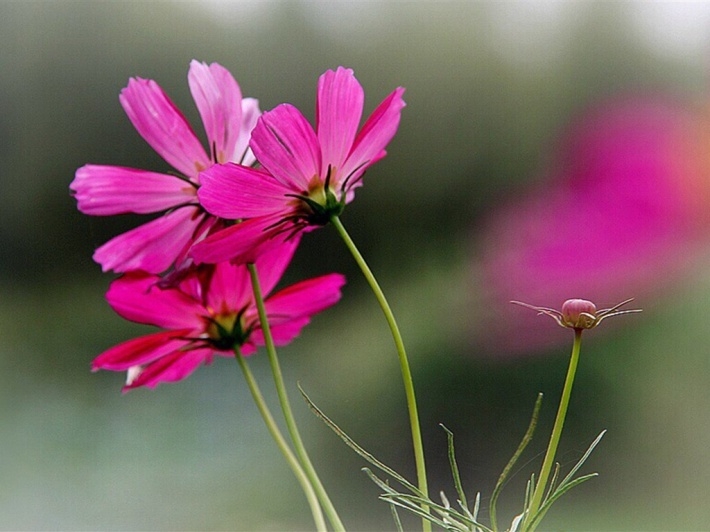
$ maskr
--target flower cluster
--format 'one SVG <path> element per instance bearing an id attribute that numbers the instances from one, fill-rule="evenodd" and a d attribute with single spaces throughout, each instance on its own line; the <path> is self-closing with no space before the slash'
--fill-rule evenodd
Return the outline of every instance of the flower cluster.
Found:
<path id="1" fill-rule="evenodd" d="M 404 103 L 402 87 L 392 91 L 359 129 L 364 105 L 364 91 L 351 70 L 341 67 L 323 74 L 318 82 L 315 130 L 295 107 L 286 103 L 262 114 L 256 99 L 243 98 L 239 85 L 223 66 L 192 61 L 188 75 L 189 87 L 203 123 L 209 147 L 205 149 L 185 117 L 155 81 L 133 77 L 118 98 L 137 132 L 177 173 L 165 173 L 118 166 L 88 164 L 78 169 L 70 186 L 81 212 L 91 215 L 158 214 L 156 218 L 108 241 L 97 249 L 93 258 L 104 270 L 124 274 L 112 283 L 106 297 L 113 310 L 128 320 L 160 327 L 162 331 L 125 342 L 102 353 L 93 363 L 93 368 L 129 372 L 125 390 L 180 380 L 217 355 L 252 353 L 265 342 L 251 287 L 248 264 L 255 265 L 266 295 L 275 288 L 296 250 L 302 234 L 325 224 L 351 201 L 366 169 L 386 155 L 385 148 L 396 132 Z M 332 274 L 300 282 L 265 299 L 265 309 L 275 344 L 284 344 L 293 339 L 315 314 L 338 301 L 345 278 Z"/>

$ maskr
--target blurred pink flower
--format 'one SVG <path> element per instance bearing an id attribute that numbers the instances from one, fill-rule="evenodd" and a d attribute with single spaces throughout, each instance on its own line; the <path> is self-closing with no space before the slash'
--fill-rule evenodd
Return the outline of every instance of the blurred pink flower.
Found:
<path id="1" fill-rule="evenodd" d="M 211 362 L 214 356 L 233 356 L 237 346 L 243 355 L 253 354 L 264 342 L 247 266 L 224 263 L 194 268 L 172 288 L 160 289 L 158 276 L 142 272 L 130 272 L 112 282 L 106 297 L 109 303 L 116 312 L 130 321 L 157 326 L 165 330 L 127 341 L 105 351 L 92 362 L 92 370 L 128 371 L 128 379 L 123 392 L 141 386 L 154 387 L 163 382 L 174 382 L 186 378 L 201 364 Z M 265 305 L 275 345 L 285 345 L 296 337 L 314 314 L 336 303 L 340 298 L 345 279 L 341 274 L 331 274 L 300 282 L 269 296 L 288 265 L 297 246 L 295 241 L 284 244 L 261 255 L 256 264 L 265 299 Z"/>
<path id="2" fill-rule="evenodd" d="M 510 300 L 549 302 L 563 301 L 572 295 L 605 302 L 647 295 L 687 272 L 691 259 L 707 242 L 710 218 L 710 167 L 708 163 L 708 124 L 704 110 L 690 108 L 662 98 L 636 98 L 612 102 L 584 115 L 570 128 L 549 179 L 513 203 L 494 211 L 485 224 L 477 252 L 480 257 L 481 289 L 491 323 L 485 325 L 485 341 L 497 350 L 525 351 L 555 342 L 554 331 L 532 321 L 534 317 L 509 304 Z"/>
<path id="3" fill-rule="evenodd" d="M 177 262 L 177 268 L 184 267 L 188 251 L 193 242 L 202 238 L 212 229 L 217 220 L 202 209 L 197 200 L 197 190 L 200 184 L 199 172 L 215 164 L 233 161 L 248 165 L 254 162 L 253 154 L 248 149 L 249 136 L 260 113 L 257 100 L 242 97 L 239 86 L 229 72 L 217 63 L 209 65 L 192 60 L 187 78 L 191 93 L 199 111 L 208 138 L 209 154 L 204 148 L 186 119 L 155 81 L 133 77 L 119 95 L 120 102 L 137 131 L 165 161 L 175 168 L 180 176 L 124 167 L 88 164 L 78 169 L 70 187 L 78 202 L 78 209 L 86 214 L 103 216 L 127 213 L 165 213 L 161 216 L 114 238 L 96 250 L 93 258 L 106 271 L 124 272 L 139 269 L 154 273 L 161 273 Z"/>
<path id="4" fill-rule="evenodd" d="M 263 114 L 253 132 L 250 145 L 262 168 L 256 169 L 234 164 L 216 165 L 201 174 L 202 186 L 198 192 L 199 200 L 208 212 L 225 219 L 247 219 L 242 223 L 231 226 L 202 241 L 192 249 L 192 254 L 197 262 L 217 262 L 230 259 L 240 261 L 252 261 L 256 247 L 276 235 L 292 236 L 328 223 L 331 215 L 338 215 L 353 198 L 355 189 L 362 185 L 362 176 L 367 168 L 385 156 L 385 148 L 397 131 L 404 102 L 402 98 L 404 88 L 397 88 L 378 106 L 358 132 L 364 104 L 364 91 L 351 70 L 341 67 L 334 71 L 327 71 L 319 78 L 316 102 L 316 131 L 296 108 L 286 103 Z"/>

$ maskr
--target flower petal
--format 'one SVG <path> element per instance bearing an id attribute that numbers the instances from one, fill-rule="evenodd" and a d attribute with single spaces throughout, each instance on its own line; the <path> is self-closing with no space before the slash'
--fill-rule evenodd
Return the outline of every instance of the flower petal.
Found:
<path id="1" fill-rule="evenodd" d="M 322 168 L 326 168 L 329 164 L 337 169 L 341 168 L 352 148 L 361 119 L 364 102 L 364 91 L 351 70 L 340 67 L 335 71 L 329 70 L 320 77 L 318 84 L 316 115 L 316 130 L 322 153 Z"/>
<path id="2" fill-rule="evenodd" d="M 290 104 L 281 104 L 272 110 L 264 113 L 259 120 L 253 132 L 250 145 L 258 161 L 278 180 L 284 185 L 299 193 L 307 191 L 312 178 L 320 173 L 321 152 L 315 133 L 312 127 L 299 111 Z"/>
<path id="3" fill-rule="evenodd" d="M 209 158 L 186 119 L 156 82 L 140 78 L 131 78 L 127 87 L 122 90 L 119 99 L 130 120 L 139 133 L 162 158 L 185 176 L 196 179 L 199 171 L 211 165 Z"/>
<path id="4" fill-rule="evenodd" d="M 311 279 L 294 284 L 268 298 L 265 302 L 269 323 L 275 325 L 286 322 L 292 319 L 315 314 L 335 304 L 341 298 L 341 289 L 345 282 L 345 277 L 340 274 L 331 274 Z"/>
<path id="5" fill-rule="evenodd" d="M 252 166 L 257 161 L 252 151 L 249 147 L 249 142 L 251 138 L 251 134 L 256 125 L 261 113 L 258 100 L 253 98 L 242 98 L 242 115 L 241 130 L 232 155 L 230 161 L 242 164 L 246 166 Z"/>
<path id="6" fill-rule="evenodd" d="M 237 83 L 229 71 L 217 63 L 208 64 L 192 60 L 188 75 L 188 83 L 203 122 L 209 143 L 209 149 L 215 153 L 213 162 L 226 163 L 233 156 L 236 144 L 241 132 L 240 128 L 242 120 L 241 91 Z"/>
<path id="7" fill-rule="evenodd" d="M 159 277 L 141 272 L 131 272 L 113 281 L 107 291 L 106 298 L 111 307 L 125 319 L 139 323 L 147 324 L 169 329 L 204 329 L 204 323 L 201 316 L 207 314 L 200 302 L 190 297 L 178 289 L 169 288 L 163 289 L 158 286 Z"/>
<path id="8" fill-rule="evenodd" d="M 183 180 L 171 175 L 118 166 L 96 165 L 88 164 L 78 169 L 70 186 L 78 203 L 78 209 L 86 215 L 111 215 L 127 213 L 137 213 L 141 214 L 159 212 L 178 206 L 190 203 L 196 203 L 196 188 Z"/>
<path id="9" fill-rule="evenodd" d="M 212 361 L 213 349 L 195 349 L 185 351 L 177 350 L 145 366 L 131 382 L 123 387 L 123 391 L 126 392 L 132 389 L 143 386 L 154 388 L 160 383 L 175 382 L 183 379 L 187 377 L 192 373 L 203 363 L 209 364 Z"/>
<path id="10" fill-rule="evenodd" d="M 292 209 L 288 204 L 294 200 L 286 195 L 294 193 L 293 189 L 287 187 L 263 171 L 234 164 L 213 165 L 199 175 L 202 185 L 198 191 L 198 197 L 200 202 L 207 211 L 216 216 L 233 220 L 281 213 L 285 215 L 289 214 Z"/>
<path id="11" fill-rule="evenodd" d="M 134 270 L 144 270 L 150 273 L 161 273 L 167 269 L 191 242 L 194 235 L 205 217 L 197 208 L 185 207 L 176 210 L 113 238 L 96 250 L 92 258 L 102 266 L 104 272 L 109 271 L 124 272 Z"/>
<path id="12" fill-rule="evenodd" d="M 355 140 L 352 151 L 341 170 L 340 175 L 344 178 L 348 178 L 350 183 L 355 183 L 365 170 L 365 169 L 385 155 L 384 149 L 396 133 L 400 122 L 401 111 L 406 105 L 402 97 L 405 89 L 400 87 L 394 91 L 375 109 L 366 122 Z"/>
<path id="13" fill-rule="evenodd" d="M 304 316 L 281 323 L 275 324 L 270 328 L 275 345 L 280 346 L 286 345 L 299 335 L 303 328 L 311 322 L 310 317 Z M 257 329 L 251 335 L 250 340 L 256 346 L 261 346 L 265 345 L 264 335 L 262 329 Z"/>
<path id="14" fill-rule="evenodd" d="M 300 239 L 299 234 L 291 234 L 297 229 L 287 222 L 276 227 L 272 227 L 281 221 L 281 216 L 272 216 L 270 217 L 258 217 L 249 219 L 212 234 L 202 241 L 195 244 L 190 251 L 190 255 L 198 263 L 216 263 L 230 260 L 236 263 L 246 263 L 253 262 L 263 253 L 287 240 Z"/>
<path id="15" fill-rule="evenodd" d="M 104 370 L 125 371 L 131 367 L 147 364 L 186 345 L 189 341 L 182 338 L 190 333 L 190 328 L 176 331 L 164 331 L 139 337 L 119 344 L 105 351 L 92 361 L 92 371 Z"/>

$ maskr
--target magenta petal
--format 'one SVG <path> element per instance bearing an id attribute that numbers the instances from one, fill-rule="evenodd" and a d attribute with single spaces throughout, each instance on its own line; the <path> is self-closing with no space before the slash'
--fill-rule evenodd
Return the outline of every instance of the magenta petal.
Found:
<path id="1" fill-rule="evenodd" d="M 318 141 L 311 125 L 296 108 L 288 104 L 281 104 L 274 109 L 263 114 L 253 132 L 250 145 L 260 163 L 278 180 L 285 186 L 299 193 L 307 191 L 312 178 L 320 174 L 321 153 Z"/>
<path id="2" fill-rule="evenodd" d="M 205 215 L 200 213 L 197 208 L 183 207 L 115 237 L 97 249 L 93 256 L 94 260 L 101 265 L 104 272 L 112 270 L 118 272 L 122 272 L 134 270 L 144 270 L 150 273 L 160 273 L 166 270 L 189 244 Z"/>
<path id="3" fill-rule="evenodd" d="M 216 264 L 209 282 L 209 289 L 205 295 L 206 306 L 219 312 L 225 309 L 242 309 L 249 305 L 253 298 L 249 272 L 245 264 L 234 264 L 226 261 Z"/>
<path id="4" fill-rule="evenodd" d="M 303 328 L 310 323 L 310 317 L 306 316 L 294 318 L 284 322 L 273 324 L 270 329 L 275 345 L 280 346 L 286 345 L 299 335 Z M 265 345 L 264 335 L 262 329 L 256 329 L 251 336 L 251 341 L 256 345 L 261 346 Z"/>
<path id="5" fill-rule="evenodd" d="M 106 295 L 106 299 L 112 308 L 124 318 L 134 322 L 152 325 L 168 329 L 200 329 L 204 327 L 204 323 L 201 317 L 206 312 L 200 302 L 188 296 L 180 290 L 168 288 L 162 290 L 157 283 L 161 280 L 158 276 L 146 274 L 142 272 L 130 272 L 112 282 Z"/>
<path id="6" fill-rule="evenodd" d="M 263 217 L 253 218 L 226 228 L 209 236 L 204 240 L 195 244 L 190 250 L 190 254 L 197 263 L 216 263 L 231 260 L 238 263 L 254 262 L 259 255 L 280 242 L 276 235 L 280 229 L 288 229 L 288 226 L 281 226 L 275 229 L 268 229 L 280 221 L 280 217 Z"/>
<path id="7" fill-rule="evenodd" d="M 250 218 L 281 213 L 289 214 L 292 209 L 288 204 L 294 200 L 286 195 L 293 194 L 293 190 L 285 186 L 262 171 L 234 164 L 215 165 L 200 174 L 201 186 L 198 192 L 199 201 L 205 209 L 213 215 L 227 219 L 235 219 Z"/>
<path id="8" fill-rule="evenodd" d="M 162 383 L 174 382 L 182 380 L 187 377 L 192 373 L 203 363 L 210 363 L 214 352 L 210 349 L 193 349 L 195 350 L 177 351 L 173 352 L 155 361 L 143 368 L 134 380 L 123 388 L 123 392 L 142 386 L 153 388 Z"/>
<path id="9" fill-rule="evenodd" d="M 384 149 L 396 133 L 400 122 L 401 111 L 406 105 L 402 97 L 404 89 L 400 87 L 391 93 L 377 108 L 369 117 L 355 140 L 352 151 L 341 171 L 341 175 L 346 177 L 352 175 L 351 180 L 357 178 L 370 165 L 384 156 Z"/>
<path id="10" fill-rule="evenodd" d="M 70 186 L 78 203 L 79 210 L 85 214 L 94 215 L 111 215 L 127 213 L 137 213 L 141 214 L 159 212 L 181 205 L 196 201 L 196 187 L 174 176 L 125 167 L 88 164 L 78 169 Z"/>
<path id="11" fill-rule="evenodd" d="M 204 125 L 210 147 L 216 157 L 214 161 L 220 163 L 232 160 L 237 142 L 241 133 L 240 129 L 242 118 L 241 91 L 237 83 L 228 70 L 215 62 L 210 65 L 193 60 L 190 64 L 188 79 L 189 86 L 194 100 L 197 106 Z"/>
<path id="12" fill-rule="evenodd" d="M 209 166 L 211 162 L 186 119 L 155 81 L 138 78 L 131 78 L 127 87 L 122 90 L 119 99 L 130 120 L 140 134 L 161 157 L 185 176 L 196 179 L 199 171 Z"/>
<path id="13" fill-rule="evenodd" d="M 133 366 L 147 364 L 184 346 L 189 342 L 182 338 L 190 333 L 189 329 L 174 331 L 164 331 L 139 337 L 119 344 L 101 353 L 92 363 L 92 371 L 105 370 L 124 371 Z"/>
<path id="14" fill-rule="evenodd" d="M 310 316 L 336 303 L 341 298 L 341 289 L 345 282 L 345 276 L 338 274 L 330 274 L 297 283 L 267 298 L 265 304 L 270 323 L 275 325 L 302 316 Z"/>
<path id="15" fill-rule="evenodd" d="M 364 102 L 364 92 L 361 86 L 354 76 L 352 70 L 340 67 L 335 71 L 329 70 L 320 77 L 318 84 L 316 116 L 316 129 L 322 152 L 322 168 L 326 168 L 329 163 L 336 169 L 341 168 L 352 148 L 361 119 Z"/>

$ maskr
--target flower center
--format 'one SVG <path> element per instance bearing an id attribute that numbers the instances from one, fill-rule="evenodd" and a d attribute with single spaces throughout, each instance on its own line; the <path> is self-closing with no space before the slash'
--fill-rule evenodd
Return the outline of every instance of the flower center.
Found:
<path id="1" fill-rule="evenodd" d="M 333 169 L 329 166 L 325 181 L 318 175 L 314 176 L 309 183 L 308 190 L 303 192 L 303 194 L 297 194 L 289 195 L 295 198 L 294 205 L 294 212 L 291 218 L 304 222 L 308 225 L 326 225 L 330 220 L 332 216 L 337 216 L 341 214 L 345 205 L 345 194 L 339 199 L 331 186 L 331 177 L 333 174 Z"/>
<path id="2" fill-rule="evenodd" d="M 222 350 L 231 350 L 244 344 L 248 338 L 251 332 L 251 327 L 245 327 L 243 317 L 238 313 L 231 312 L 219 314 L 206 318 L 208 325 L 206 331 L 208 337 L 208 341 L 215 349 Z"/>

